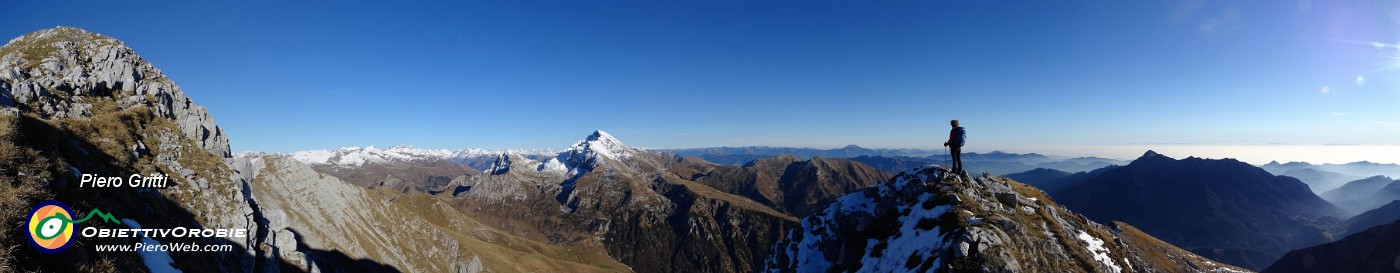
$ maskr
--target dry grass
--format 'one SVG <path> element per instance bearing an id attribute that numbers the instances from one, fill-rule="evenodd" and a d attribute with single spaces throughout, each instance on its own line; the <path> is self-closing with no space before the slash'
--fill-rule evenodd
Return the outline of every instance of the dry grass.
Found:
<path id="1" fill-rule="evenodd" d="M 85 139 L 97 148 L 100 153 L 110 156 L 112 160 L 111 164 L 124 169 L 135 169 L 143 174 L 162 173 L 169 174 L 173 182 L 189 185 L 178 173 L 155 160 L 165 154 L 171 155 L 183 168 L 191 170 L 198 177 L 204 177 L 212 183 L 225 182 L 231 171 L 220 157 L 206 151 L 183 135 L 174 121 L 156 116 L 150 109 L 156 101 L 148 95 L 144 105 L 121 108 L 113 98 L 99 97 L 87 97 L 93 106 L 92 116 L 84 118 L 67 118 L 57 121 L 54 126 L 65 129 L 79 139 Z M 192 187 L 179 187 L 161 191 L 177 203 L 191 204 L 199 195 Z M 167 136 L 176 140 L 174 147 L 162 147 L 156 137 Z M 139 156 L 133 156 L 133 146 L 139 143 L 146 148 L 146 153 Z M 99 173 L 105 170 L 91 170 Z M 120 97 L 127 94 L 115 94 Z"/>
<path id="2" fill-rule="evenodd" d="M 93 263 L 85 264 L 79 267 L 79 271 L 85 273 L 99 273 L 122 272 L 117 268 L 116 264 L 113 259 L 107 258 L 101 258 L 94 261 Z"/>
<path id="3" fill-rule="evenodd" d="M 1180 268 L 1175 268 L 1177 272 L 1201 271 L 1218 267 L 1224 267 L 1239 271 L 1248 272 L 1246 269 L 1212 261 L 1158 239 L 1128 224 L 1116 221 L 1112 223 L 1116 225 L 1123 231 L 1118 234 L 1132 250 L 1134 253 L 1138 253 L 1140 257 L 1160 265 L 1180 265 Z"/>
<path id="4" fill-rule="evenodd" d="M 47 199 L 51 194 L 43 185 L 52 176 L 50 159 L 39 155 L 38 151 L 17 145 L 21 138 L 20 117 L 16 112 L 0 111 L 0 217 L 1 225 L 9 227 L 22 226 L 26 220 L 26 214 L 31 206 L 39 200 Z M 0 268 L 0 272 L 13 272 L 16 268 L 15 252 L 25 244 L 25 234 L 19 229 L 8 229 L 0 234 Z"/>

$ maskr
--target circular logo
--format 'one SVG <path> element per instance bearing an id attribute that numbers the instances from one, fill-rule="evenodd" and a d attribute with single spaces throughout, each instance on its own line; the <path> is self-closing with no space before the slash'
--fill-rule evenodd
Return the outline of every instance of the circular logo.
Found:
<path id="1" fill-rule="evenodd" d="M 30 213 L 27 228 L 30 238 L 31 245 L 41 252 L 52 254 L 59 252 L 73 243 L 73 234 L 75 229 L 72 218 L 73 216 L 71 208 L 60 202 L 52 200 L 47 200 L 34 206 Z"/>

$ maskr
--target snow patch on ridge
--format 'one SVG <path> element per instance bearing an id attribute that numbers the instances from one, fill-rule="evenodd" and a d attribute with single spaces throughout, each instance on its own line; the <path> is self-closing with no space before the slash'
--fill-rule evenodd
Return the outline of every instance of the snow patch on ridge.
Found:
<path id="1" fill-rule="evenodd" d="M 142 251 L 138 249 L 137 252 L 150 272 L 163 273 L 175 272 L 178 273 L 182 271 L 173 267 L 173 260 L 166 251 Z M 138 222 L 128 218 L 122 218 L 120 221 L 129 228 L 134 229 L 142 229 Z M 149 237 L 141 237 L 142 246 L 157 245 L 162 244 Z"/>
<path id="2" fill-rule="evenodd" d="M 1110 269 L 1113 272 L 1122 272 L 1122 267 L 1116 264 L 1109 255 L 1109 250 L 1104 246 L 1104 241 L 1094 237 L 1086 232 L 1081 230 L 1078 234 L 1077 238 L 1084 242 L 1088 245 L 1087 249 L 1094 259 Z"/>
<path id="3" fill-rule="evenodd" d="M 840 254 L 827 253 L 833 245 L 840 245 L 851 238 L 843 238 L 836 231 L 860 233 L 877 227 L 859 223 L 866 220 L 880 218 L 877 214 L 888 212 L 900 212 L 894 222 L 898 223 L 898 230 L 890 235 L 865 238 L 866 244 L 856 272 L 918 272 L 920 266 L 908 267 L 909 260 L 914 259 L 927 262 L 931 268 L 942 268 L 946 260 L 943 256 L 950 243 L 947 238 L 949 231 L 937 226 L 920 226 L 920 222 L 939 218 L 952 210 L 953 206 L 948 204 L 929 207 L 922 205 L 937 197 L 934 193 L 917 191 L 925 179 L 942 179 L 926 175 L 941 176 L 942 172 L 916 170 L 899 177 L 891 183 L 887 183 L 839 197 L 819 213 L 803 219 L 798 226 L 783 239 L 791 245 L 779 245 L 776 250 L 784 254 L 776 254 L 792 260 L 774 260 L 770 258 L 768 272 L 781 272 L 783 268 L 793 269 L 797 272 L 829 272 L 836 263 L 827 257 Z M 896 197 L 904 201 L 886 200 Z M 896 204 L 892 207 L 879 207 Z"/>
<path id="4" fill-rule="evenodd" d="M 918 268 L 909 268 L 905 266 L 908 258 L 916 256 L 925 259 L 935 259 L 931 268 L 941 268 L 943 260 L 939 252 L 949 247 L 942 228 L 936 226 L 929 230 L 921 230 L 916 227 L 921 219 L 936 219 L 952 209 L 952 205 L 942 205 L 929 209 L 925 209 L 921 206 L 910 206 L 911 211 L 906 215 L 901 216 L 898 220 L 901 224 L 899 233 L 886 241 L 888 245 L 880 257 L 872 257 L 872 251 L 866 251 L 866 255 L 861 260 L 862 267 L 858 272 L 918 272 Z M 921 204 L 934 196 L 931 194 L 924 194 L 920 199 Z"/>

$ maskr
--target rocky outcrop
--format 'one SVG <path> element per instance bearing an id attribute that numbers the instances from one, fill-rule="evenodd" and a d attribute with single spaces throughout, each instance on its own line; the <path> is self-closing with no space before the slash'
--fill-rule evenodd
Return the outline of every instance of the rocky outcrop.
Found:
<path id="1" fill-rule="evenodd" d="M 1161 242 L 1125 225 L 1121 227 L 1102 225 L 1057 205 L 1037 189 L 1012 181 L 985 175 L 973 178 L 953 174 L 940 167 L 930 166 L 913 169 L 899 175 L 889 182 L 841 197 L 819 213 L 806 218 L 774 246 L 774 255 L 766 260 L 766 272 L 1039 272 L 1049 270 L 1060 272 L 1169 272 L 1244 271 L 1238 268 L 1213 262 Z"/>
<path id="2" fill-rule="evenodd" d="M 111 98 L 123 109 L 137 107 L 149 102 L 151 112 L 156 116 L 174 121 L 183 136 L 198 143 L 199 147 L 221 157 L 231 157 L 227 136 L 203 106 L 196 105 L 167 77 L 118 40 L 72 27 L 58 27 L 33 32 L 11 40 L 0 51 L 0 79 L 6 92 L 1 102 L 8 106 L 12 105 L 47 118 L 64 118 L 92 116 L 94 98 Z"/>

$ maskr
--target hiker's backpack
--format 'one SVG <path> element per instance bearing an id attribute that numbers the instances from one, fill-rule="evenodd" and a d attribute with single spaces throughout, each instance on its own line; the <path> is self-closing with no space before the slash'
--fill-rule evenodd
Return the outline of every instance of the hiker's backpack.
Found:
<path id="1" fill-rule="evenodd" d="M 966 135 L 964 127 L 956 127 L 957 137 L 957 141 L 956 143 L 957 147 L 962 147 L 965 145 L 966 139 Z"/>

